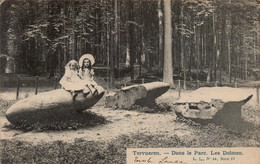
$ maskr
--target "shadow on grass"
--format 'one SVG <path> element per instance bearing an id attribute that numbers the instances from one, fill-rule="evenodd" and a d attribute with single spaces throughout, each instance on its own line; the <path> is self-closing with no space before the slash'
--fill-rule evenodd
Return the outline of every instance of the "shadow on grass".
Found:
<path id="1" fill-rule="evenodd" d="M 230 132 L 234 133 L 238 133 L 239 134 L 245 132 L 251 131 L 253 132 L 260 131 L 260 126 L 258 125 L 256 125 L 250 122 L 244 121 L 246 120 L 241 119 L 240 123 L 235 126 L 233 124 L 232 126 L 224 123 L 217 120 L 211 120 L 195 119 L 191 119 L 183 117 L 178 115 L 176 121 L 179 122 L 183 122 L 188 124 L 189 125 L 198 127 L 202 128 L 206 128 L 209 126 L 218 126 L 230 131 Z"/>
<path id="2" fill-rule="evenodd" d="M 134 105 L 128 108 L 121 108 L 119 109 L 130 111 L 135 111 L 143 113 L 151 113 L 149 114 L 164 113 L 171 112 L 173 111 L 169 108 L 171 107 L 166 104 L 160 103 L 162 104 L 153 104 L 149 106 L 146 106 Z"/>
<path id="3" fill-rule="evenodd" d="M 43 122 L 38 122 L 34 124 L 30 124 L 16 125 L 11 124 L 5 125 L 5 128 L 7 128 L 15 130 L 21 130 L 25 132 L 31 131 L 34 130 L 41 132 L 43 131 L 54 130 L 74 130 L 78 129 L 85 128 L 93 127 L 103 125 L 109 123 L 109 121 L 107 121 L 105 117 L 97 115 L 98 114 L 89 111 L 85 111 L 82 113 L 76 113 L 69 116 L 65 118 L 57 120 L 50 120 Z"/>

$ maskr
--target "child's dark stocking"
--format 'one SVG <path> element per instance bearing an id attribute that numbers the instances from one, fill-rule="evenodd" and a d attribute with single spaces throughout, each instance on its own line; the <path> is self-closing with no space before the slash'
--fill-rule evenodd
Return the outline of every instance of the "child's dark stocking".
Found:
<path id="1" fill-rule="evenodd" d="M 72 96 L 74 101 L 76 97 L 77 96 L 77 92 L 73 91 L 72 90 Z"/>

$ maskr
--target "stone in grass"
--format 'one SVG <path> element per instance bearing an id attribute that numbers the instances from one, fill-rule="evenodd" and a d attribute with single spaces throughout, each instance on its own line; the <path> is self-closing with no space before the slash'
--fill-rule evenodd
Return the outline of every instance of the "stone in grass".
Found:
<path id="1" fill-rule="evenodd" d="M 200 88 L 181 98 L 173 104 L 173 107 L 177 116 L 182 116 L 186 118 L 189 118 L 195 121 L 204 122 L 216 122 L 227 126 L 233 128 L 237 128 L 241 125 L 242 121 L 241 112 L 241 107 L 251 99 L 253 95 L 248 96 L 248 93 L 245 93 L 242 89 L 226 87 L 214 87 L 212 88 L 206 87 L 204 88 Z"/>
<path id="2" fill-rule="evenodd" d="M 72 117 L 78 113 L 83 111 L 91 107 L 95 104 L 101 99 L 104 94 L 104 92 L 95 95 L 89 94 L 86 96 L 80 91 L 74 100 L 73 99 L 71 93 L 63 89 L 58 89 L 52 91 L 41 93 L 21 100 L 12 105 L 6 112 L 6 117 L 8 121 L 15 125 L 20 125 L 24 124 L 29 125 L 37 123 L 55 122 L 58 121 L 68 120 Z"/>
<path id="3" fill-rule="evenodd" d="M 148 83 L 137 85 L 133 85 L 126 87 L 125 87 L 118 91 L 112 92 L 109 93 L 106 97 L 106 107 L 118 108 L 123 109 L 130 109 L 135 105 L 145 106 L 150 107 L 154 107 L 155 105 L 155 99 L 160 96 L 164 93 L 168 91 L 169 87 L 170 86 L 166 83 L 162 82 L 151 82 L 153 83 Z"/>

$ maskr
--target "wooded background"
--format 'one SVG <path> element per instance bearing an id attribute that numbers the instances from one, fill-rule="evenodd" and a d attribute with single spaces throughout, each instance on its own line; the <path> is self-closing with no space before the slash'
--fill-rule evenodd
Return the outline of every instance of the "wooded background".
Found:
<path id="1" fill-rule="evenodd" d="M 6 0 L 1 3 L 0 22 L 0 49 L 1 57 L 6 56 L 13 58 L 16 66 L 15 72 L 35 75 L 62 76 L 65 64 L 71 59 L 77 60 L 85 53 L 93 54 L 97 62 L 96 66 L 109 68 L 111 80 L 115 77 L 122 76 L 124 72 L 129 72 L 133 80 L 135 72 L 134 65 L 138 65 L 140 69 L 146 69 L 153 72 L 158 76 L 162 76 L 165 64 L 171 61 L 173 74 L 178 74 L 181 78 L 198 79 L 201 72 L 205 73 L 211 81 L 220 81 L 225 80 L 230 82 L 239 79 L 247 80 L 255 75 L 260 66 L 260 0 L 172 0 L 169 6 L 169 0 L 44 0 Z M 187 76 L 195 71 L 197 77 Z M 170 31 L 170 37 L 166 33 L 166 25 Z M 166 44 L 171 42 L 171 51 Z M 164 58 L 170 52 L 171 58 Z M 5 63 L 1 60 L 3 68 Z M 168 9 L 170 14 L 166 15 Z"/>

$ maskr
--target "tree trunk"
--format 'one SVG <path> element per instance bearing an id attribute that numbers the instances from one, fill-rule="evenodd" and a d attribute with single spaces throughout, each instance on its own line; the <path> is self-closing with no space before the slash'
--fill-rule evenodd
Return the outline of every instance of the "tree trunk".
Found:
<path id="1" fill-rule="evenodd" d="M 207 23 L 206 25 L 205 23 L 204 28 L 205 31 L 203 41 L 205 42 L 203 43 L 204 49 L 204 66 L 207 67 L 207 58 L 208 60 L 207 53 L 207 44 L 208 46 L 207 39 L 208 34 Z"/>
<path id="2" fill-rule="evenodd" d="M 177 43 L 178 39 L 177 34 L 178 33 L 177 28 L 177 24 L 174 23 L 173 32 L 172 36 L 176 38 L 173 40 L 172 46 L 173 50 L 172 51 L 173 55 L 172 53 L 173 59 L 173 68 L 174 70 L 178 70 L 179 63 L 177 62 L 178 60 L 177 55 L 177 51 L 178 41 Z"/>
<path id="3" fill-rule="evenodd" d="M 257 62 L 256 62 L 256 66 L 257 64 L 259 69 L 260 61 L 259 63 L 260 57 L 260 23 L 259 25 L 260 19 L 260 14 L 257 10 L 258 14 L 258 17 L 256 23 L 257 32 L 256 35 L 256 43 L 257 47 L 255 48 L 257 48 L 256 57 L 256 61 L 259 61 Z"/>
<path id="4" fill-rule="evenodd" d="M 62 73 L 62 55 L 61 54 L 62 48 L 60 44 L 57 48 L 58 50 L 58 74 L 57 75 L 59 79 L 62 75 L 61 71 Z"/>
<path id="5" fill-rule="evenodd" d="M 191 72 L 192 60 L 192 55 L 194 51 L 194 43 L 193 39 L 190 39 L 190 46 L 191 44 L 190 48 L 189 59 L 189 70 L 187 71 Z M 194 35 L 194 34 L 193 33 L 193 35 Z"/>
<path id="6" fill-rule="evenodd" d="M 70 46 L 71 51 L 70 52 L 71 56 L 72 57 L 70 58 L 75 60 L 76 58 L 75 53 L 76 55 L 75 51 L 76 53 L 75 42 L 76 44 L 75 39 L 75 34 L 74 30 L 75 20 L 75 2 L 73 1 L 71 1 L 71 11 L 72 27 L 71 35 L 70 39 L 71 37 Z"/>
<path id="7" fill-rule="evenodd" d="M 68 61 L 67 56 L 67 37 L 64 37 L 63 42 L 64 46 L 63 51 L 63 67 L 65 66 Z M 63 36 L 66 36 L 66 26 L 65 19 L 62 20 L 63 26 Z M 66 10 L 65 6 L 61 11 L 62 16 L 65 18 L 66 18 L 66 13 L 65 15 Z"/>
<path id="8" fill-rule="evenodd" d="M 216 81 L 216 62 L 217 58 L 216 60 L 217 52 L 217 38 L 216 34 L 217 36 L 216 31 L 216 14 L 214 10 L 213 15 L 212 23 L 213 33 L 213 50 L 212 63 L 215 63 L 213 64 L 214 70 L 214 81 Z"/>
<path id="9" fill-rule="evenodd" d="M 121 19 L 117 18 L 117 39 L 118 37 L 117 44 L 117 56 L 118 60 L 117 58 L 117 64 L 116 62 L 118 70 L 118 75 L 116 76 L 120 77 L 120 60 L 121 54 L 120 56 L 121 52 L 120 50 L 121 40 L 120 38 L 121 36 L 120 30 L 121 31 L 120 23 L 118 23 L 120 20 Z M 118 13 L 120 17 L 121 11 L 121 3 L 119 0 L 118 5 Z"/>
<path id="10" fill-rule="evenodd" d="M 225 16 L 226 18 L 226 14 L 225 11 L 220 12 L 222 13 L 221 30 L 222 28 L 221 33 L 221 39 L 219 36 L 219 45 L 220 53 L 219 58 L 219 62 L 218 66 L 219 65 L 220 72 L 219 79 L 221 85 L 222 82 L 222 72 L 225 65 L 225 64 L 224 60 L 225 62 L 226 50 L 226 39 L 227 41 L 226 37 L 228 34 L 226 28 L 227 30 L 226 26 L 227 27 Z"/>
<path id="11" fill-rule="evenodd" d="M 127 25 L 126 31 L 127 29 L 126 34 L 126 58 L 125 67 L 128 68 L 130 67 L 130 25 L 129 21 L 125 24 L 127 24 L 126 27 Z M 130 6 L 128 5 L 127 9 L 126 13 L 127 11 L 126 18 L 127 16 L 126 20 L 129 20 L 130 18 Z"/>
<path id="12" fill-rule="evenodd" d="M 139 77 L 141 76 L 142 72 L 142 57 L 144 52 L 143 51 L 144 45 L 143 47 L 144 37 L 143 39 L 144 32 L 143 34 L 144 26 L 143 9 L 143 5 L 142 1 L 140 2 L 141 12 L 140 10 L 141 14 L 140 12 L 141 16 L 141 26 L 142 26 L 140 30 L 140 44 L 139 42 L 140 47 L 139 56 L 138 55 L 139 61 Z"/>
<path id="13" fill-rule="evenodd" d="M 164 13 L 165 11 L 164 18 L 165 18 L 164 23 L 164 27 L 165 31 L 164 36 L 165 41 L 164 42 L 164 64 L 163 77 L 163 81 L 169 84 L 171 88 L 174 88 L 173 77 L 172 59 L 172 35 L 171 13 L 171 0 L 164 0 Z"/>
<path id="14" fill-rule="evenodd" d="M 236 82 L 238 77 L 238 73 L 239 71 L 238 72 L 239 66 L 238 65 L 239 61 L 238 63 L 239 58 L 239 54 L 237 54 L 238 50 L 238 44 L 236 48 L 235 47 L 236 57 L 236 63 L 235 70 L 236 68 L 235 75 L 235 82 Z"/>
<path id="15" fill-rule="evenodd" d="M 197 70 L 196 73 L 196 80 L 198 80 L 198 69 L 199 71 L 198 67 L 199 63 L 198 65 L 198 50 L 197 52 L 198 47 L 197 38 L 197 34 L 196 29 L 197 31 L 195 24 L 193 27 L 193 34 L 194 36 L 193 37 L 194 51 L 195 62 Z"/>
<path id="16" fill-rule="evenodd" d="M 109 48 L 110 46 L 109 50 L 110 49 L 109 53 L 110 67 L 110 86 L 113 87 L 114 85 L 115 79 L 113 78 L 115 78 L 114 74 L 115 70 L 115 38 L 113 33 L 114 27 L 114 22 L 110 20 L 109 25 L 109 33 L 110 37 Z M 112 1 L 111 1 L 112 3 L 114 2 Z"/>
<path id="17" fill-rule="evenodd" d="M 183 72 L 183 78 L 184 82 L 183 85 L 183 89 L 186 90 L 186 63 L 184 53 L 184 37 L 182 31 L 181 32 L 181 68 L 183 69 L 181 69 Z M 181 30 L 183 30 L 184 19 L 183 12 L 183 4 L 181 4 Z"/>
<path id="18" fill-rule="evenodd" d="M 254 66 L 256 70 L 257 67 L 257 62 L 256 49 L 256 39 L 254 39 L 253 48 L 254 62 Z"/>
<path id="19" fill-rule="evenodd" d="M 257 14 L 256 29 L 256 33 L 254 45 L 254 51 L 255 63 L 255 67 L 256 69 L 258 65 L 258 69 L 260 64 L 259 62 L 260 58 L 259 59 L 260 55 L 260 49 L 259 51 L 260 45 L 260 33 L 259 35 L 260 29 L 260 24 L 259 26 L 260 19 L 260 15 L 259 10 L 255 11 L 259 13 Z"/>
<path id="20" fill-rule="evenodd" d="M 216 25 L 217 19 L 217 14 L 215 14 L 215 18 L 214 25 L 215 28 L 214 33 L 214 81 L 217 81 L 217 66 L 219 54 L 218 43 L 218 35 L 216 26 L 217 24 Z"/>
<path id="21" fill-rule="evenodd" d="M 109 17 L 108 19 L 109 15 L 109 8 L 107 5 L 106 10 L 106 49 L 107 65 L 107 69 L 108 67 L 107 71 L 107 75 L 108 87 L 110 86 L 110 83 L 109 83 L 111 79 L 110 78 L 110 72 L 111 74 L 110 69 L 110 41 L 109 28 L 110 30 L 109 25 Z"/>
<path id="22" fill-rule="evenodd" d="M 228 25 L 227 30 L 227 34 L 228 40 L 227 38 L 228 53 L 228 71 L 229 79 L 229 83 L 231 83 L 231 52 L 230 54 L 231 49 L 230 45 L 231 35 L 231 24 L 232 26 L 231 21 L 231 12 L 229 9 L 228 14 L 228 22 L 227 27 Z M 231 0 L 229 0 L 229 4 L 231 4 Z"/>
<path id="23" fill-rule="evenodd" d="M 245 80 L 248 80 L 248 72 L 247 74 L 248 70 L 248 54 L 246 54 L 245 67 Z"/>
<path id="24" fill-rule="evenodd" d="M 159 34 L 158 38 L 159 36 L 158 43 L 158 51 L 159 65 L 159 69 L 158 71 L 160 75 L 162 72 L 163 65 L 162 60 L 163 62 L 162 58 L 163 54 L 163 20 L 162 5 L 162 0 L 158 0 L 158 12 L 159 28 L 159 32 L 158 36 Z"/>
<path id="25" fill-rule="evenodd" d="M 131 0 L 129 0 L 129 20 L 128 18 L 129 22 L 129 44 L 130 52 L 129 50 L 130 54 L 130 74 L 131 80 L 134 80 L 134 71 L 135 55 L 135 40 L 134 42 L 135 37 L 134 36 L 135 28 L 132 22 L 134 21 L 133 18 L 134 14 L 133 16 L 133 8 L 134 2 Z"/>
<path id="26" fill-rule="evenodd" d="M 197 73 L 197 80 L 199 80 L 199 75 L 201 62 L 199 61 L 201 60 L 200 57 L 200 28 L 202 27 L 198 27 L 197 30 L 199 32 L 196 32 L 196 37 L 195 35 L 196 39 L 196 49 L 195 54 L 196 52 L 196 57 L 197 61 L 196 59 Z"/>
<path id="27" fill-rule="evenodd" d="M 115 66 L 118 71 L 119 69 L 119 64 L 118 59 L 119 61 L 118 46 L 118 31 L 119 33 L 118 28 L 118 0 L 114 0 L 114 12 L 115 16 L 114 27 L 115 36 L 114 37 L 114 48 L 115 52 L 114 50 L 115 60 Z"/>

